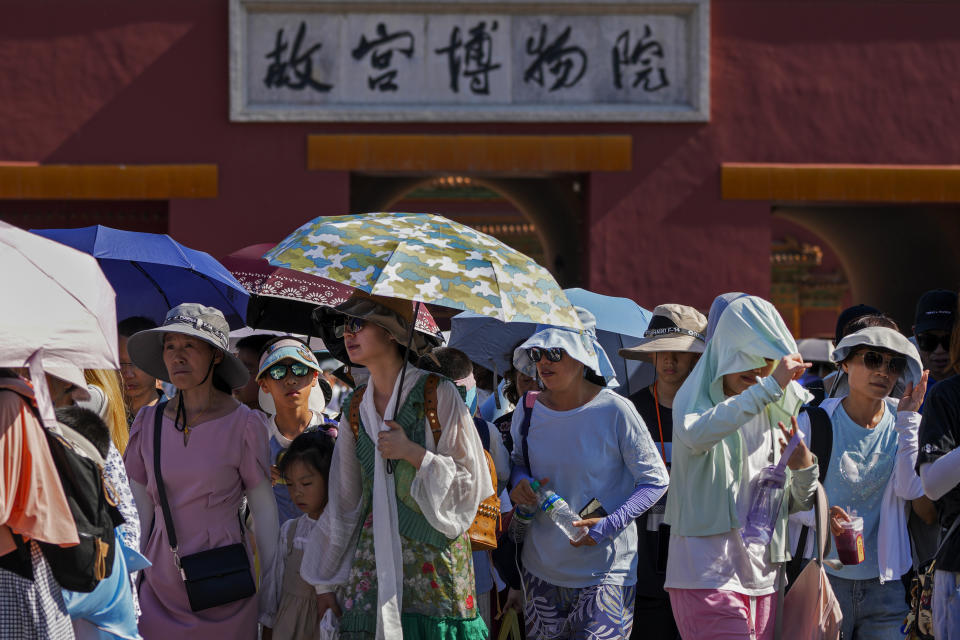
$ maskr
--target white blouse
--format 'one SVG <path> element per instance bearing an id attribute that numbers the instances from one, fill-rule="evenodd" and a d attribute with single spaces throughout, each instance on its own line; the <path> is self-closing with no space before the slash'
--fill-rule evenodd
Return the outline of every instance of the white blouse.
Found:
<path id="1" fill-rule="evenodd" d="M 480 439 L 468 409 L 452 383 L 442 381 L 437 390 L 438 417 L 443 428 L 439 441 L 435 444 L 428 420 L 424 419 L 426 453 L 411 485 L 411 494 L 430 525 L 452 540 L 463 533 L 472 525 L 480 501 L 494 493 Z M 337 586 L 345 584 L 349 577 L 362 524 L 362 479 L 360 463 L 356 455 L 356 441 L 346 415 L 342 417 L 330 472 L 328 504 L 310 535 L 301 568 L 301 576 L 320 593 L 333 592 Z M 385 461 L 378 454 L 375 458 L 373 506 L 373 529 L 378 579 L 378 638 L 401 637 L 400 614 L 402 610 L 402 560 L 396 510 L 395 484 L 385 470 Z M 378 431 L 390 430 L 374 406 L 374 383 L 371 377 L 360 407 L 361 422 L 376 446 Z M 425 372 L 408 365 L 400 405 Z M 393 411 L 399 376 L 388 406 Z"/>

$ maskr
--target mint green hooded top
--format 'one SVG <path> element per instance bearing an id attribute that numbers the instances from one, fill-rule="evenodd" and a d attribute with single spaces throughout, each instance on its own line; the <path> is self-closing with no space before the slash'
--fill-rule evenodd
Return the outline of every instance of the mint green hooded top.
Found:
<path id="1" fill-rule="evenodd" d="M 779 361 L 783 356 L 799 352 L 796 343 L 773 305 L 759 297 L 745 296 L 734 301 L 725 309 L 702 356 L 676 395 L 673 407 L 673 459 L 665 519 L 674 534 L 684 536 L 710 536 L 740 529 L 745 523 L 739 522 L 736 505 L 738 492 L 749 488 L 751 479 L 741 477 L 743 468 L 741 427 L 759 415 L 764 414 L 770 428 L 776 430 L 778 420 L 789 426 L 790 420 L 812 396 L 796 382 L 790 382 L 783 390 L 772 376 L 768 376 L 738 395 L 727 398 L 723 393 L 722 378 L 725 374 L 746 371 L 765 366 L 765 359 Z M 784 500 L 770 547 L 769 562 L 782 562 L 790 558 L 787 549 L 787 519 L 789 512 L 811 509 L 815 493 L 818 469 L 816 464 L 809 468 L 787 474 L 788 500 Z"/>

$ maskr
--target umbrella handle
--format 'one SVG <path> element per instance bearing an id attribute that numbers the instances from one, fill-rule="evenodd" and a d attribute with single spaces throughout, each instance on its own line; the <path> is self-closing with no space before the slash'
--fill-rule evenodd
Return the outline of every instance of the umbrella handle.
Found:
<path id="1" fill-rule="evenodd" d="M 400 399 L 402 392 L 409 354 L 411 348 L 418 315 L 421 302 L 416 300 L 413 315 L 413 321 L 410 326 L 401 370 L 398 388 L 392 414 L 391 420 L 395 420 L 399 407 Z M 394 470 L 395 464 L 395 460 L 386 460 L 386 469 L 388 474 L 392 474 Z"/>

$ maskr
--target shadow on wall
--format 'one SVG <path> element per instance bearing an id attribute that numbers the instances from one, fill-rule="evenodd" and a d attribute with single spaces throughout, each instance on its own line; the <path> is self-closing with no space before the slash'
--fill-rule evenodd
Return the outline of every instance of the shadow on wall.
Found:
<path id="1" fill-rule="evenodd" d="M 470 176 L 473 182 L 496 192 L 512 203 L 536 228 L 545 256 L 545 264 L 562 287 L 580 286 L 583 281 L 583 270 L 586 264 L 584 233 L 584 200 L 581 187 L 584 181 L 579 175 L 557 177 L 513 178 Z M 350 187 L 350 213 L 388 211 L 411 191 L 432 181 L 437 176 L 384 176 L 351 174 Z M 442 216 L 444 211 L 434 211 Z"/>
<path id="2" fill-rule="evenodd" d="M 863 303 L 875 306 L 892 315 L 905 333 L 910 333 L 917 300 L 924 291 L 937 288 L 957 290 L 960 285 L 960 262 L 956 258 L 960 235 L 960 206 L 874 206 L 778 206 L 773 209 L 774 214 L 812 231 L 829 244 L 840 260 L 849 280 L 853 304 Z"/>

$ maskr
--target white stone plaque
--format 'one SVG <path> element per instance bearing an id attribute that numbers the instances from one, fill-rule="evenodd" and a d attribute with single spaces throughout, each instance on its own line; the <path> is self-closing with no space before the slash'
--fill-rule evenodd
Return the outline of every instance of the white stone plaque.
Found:
<path id="1" fill-rule="evenodd" d="M 426 0 L 415 4 L 390 0 L 375 3 L 316 0 L 231 0 L 231 120 L 242 121 L 703 121 L 709 119 L 709 0 L 678 0 L 656 3 L 647 0 L 520 2 L 486 2 L 482 0 Z"/>

